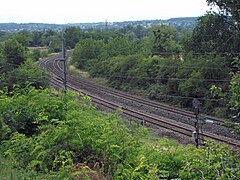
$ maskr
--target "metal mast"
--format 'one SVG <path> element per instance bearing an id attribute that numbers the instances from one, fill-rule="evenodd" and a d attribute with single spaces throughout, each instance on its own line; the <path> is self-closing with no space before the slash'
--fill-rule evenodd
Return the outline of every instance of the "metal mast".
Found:
<path id="1" fill-rule="evenodd" d="M 62 56 L 61 60 L 63 61 L 63 83 L 65 91 L 67 90 L 67 86 L 66 73 L 67 75 L 66 70 L 66 55 L 65 51 L 64 42 L 63 35 L 62 38 Z"/>

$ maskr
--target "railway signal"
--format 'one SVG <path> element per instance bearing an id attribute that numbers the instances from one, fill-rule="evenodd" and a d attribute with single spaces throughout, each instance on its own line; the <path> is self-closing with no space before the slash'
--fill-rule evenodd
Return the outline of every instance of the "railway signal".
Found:
<path id="1" fill-rule="evenodd" d="M 145 124 L 145 120 L 143 118 L 140 123 L 141 123 L 142 126 L 146 125 Z"/>

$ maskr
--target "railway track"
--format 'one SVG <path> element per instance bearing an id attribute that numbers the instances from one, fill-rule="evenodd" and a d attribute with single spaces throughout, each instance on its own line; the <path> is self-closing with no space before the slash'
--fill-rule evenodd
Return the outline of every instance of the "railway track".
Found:
<path id="1" fill-rule="evenodd" d="M 79 77 L 78 78 L 68 73 L 68 81 L 71 81 L 71 85 L 78 88 L 84 89 L 87 91 L 91 91 L 95 94 L 97 94 L 100 96 L 104 96 L 104 98 L 116 102 L 124 107 L 127 103 L 132 105 L 130 106 L 143 111 L 146 113 L 153 114 L 170 118 L 180 122 L 194 126 L 195 116 L 193 113 L 188 111 L 177 108 L 171 107 L 167 105 L 153 101 L 148 100 L 119 91 L 101 86 Z M 214 133 L 223 135 L 228 136 L 232 134 L 227 129 L 217 125 L 223 125 L 224 121 L 225 120 L 217 118 L 204 115 L 201 115 L 200 118 L 202 123 L 206 120 L 209 122 L 214 122 L 214 125 L 203 124 L 204 131 L 214 132 Z M 61 69 L 61 65 L 60 61 L 56 61 L 58 62 L 54 64 L 49 62 L 48 66 L 49 70 L 54 70 L 55 75 L 60 77 L 63 73 Z M 218 126 L 217 128 L 214 127 Z"/>
<path id="2" fill-rule="evenodd" d="M 193 124 L 195 116 L 192 112 L 190 112 L 159 103 L 152 101 L 143 99 L 139 97 L 135 96 L 115 90 L 106 88 L 102 86 L 93 83 L 81 78 L 76 78 L 75 76 L 68 74 L 67 77 L 67 87 L 72 90 L 76 91 L 82 94 L 85 94 L 91 97 L 92 101 L 99 106 L 103 106 L 108 109 L 115 110 L 121 107 L 125 115 L 137 121 L 140 121 L 144 119 L 144 121 L 156 127 L 162 127 L 170 130 L 184 135 L 188 137 L 191 137 L 194 130 Z M 39 61 L 39 65 L 44 69 L 48 70 L 51 74 L 51 83 L 55 86 L 62 87 L 62 76 L 63 74 L 61 62 L 55 60 L 60 58 L 60 55 L 56 55 Z M 235 146 L 240 147 L 240 142 L 235 139 L 204 131 L 204 132 L 200 133 L 202 139 L 205 138 L 209 138 Z M 188 121 L 193 123 L 177 122 L 167 117 L 160 116 L 156 113 L 155 115 L 154 111 L 159 111 L 164 114 L 176 117 L 172 119 L 181 118 L 185 121 Z M 217 122 L 219 124 L 225 122 L 221 119 L 208 116 L 204 116 L 204 118 Z M 152 110 L 149 112 L 143 111 L 138 107 L 144 107 Z M 111 100 L 109 100 L 109 96 L 111 96 Z"/>

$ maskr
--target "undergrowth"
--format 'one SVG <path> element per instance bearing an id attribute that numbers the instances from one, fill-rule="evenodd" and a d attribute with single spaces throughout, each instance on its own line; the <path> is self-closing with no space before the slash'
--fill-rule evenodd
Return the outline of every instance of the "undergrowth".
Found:
<path id="1" fill-rule="evenodd" d="M 23 177 L 33 177 L 45 179 L 145 179 L 172 179 L 176 178 L 187 179 L 239 179 L 240 175 L 239 156 L 238 152 L 231 150 L 224 146 L 209 142 L 206 147 L 197 149 L 190 145 L 186 146 L 181 145 L 174 141 L 167 139 L 156 139 L 148 135 L 148 130 L 139 126 L 135 123 L 127 121 L 115 114 L 108 114 L 98 111 L 91 105 L 91 101 L 87 96 L 81 97 L 74 93 L 53 94 L 48 89 L 42 90 L 37 90 L 30 86 L 23 90 L 16 88 L 14 92 L 1 91 L 0 94 L 0 139 L 1 146 L 0 153 L 3 160 L 0 165 L 6 168 L 8 163 L 15 162 L 10 167 L 16 167 L 16 173 L 2 168 L 0 178 L 12 177 L 11 173 L 20 180 Z"/>

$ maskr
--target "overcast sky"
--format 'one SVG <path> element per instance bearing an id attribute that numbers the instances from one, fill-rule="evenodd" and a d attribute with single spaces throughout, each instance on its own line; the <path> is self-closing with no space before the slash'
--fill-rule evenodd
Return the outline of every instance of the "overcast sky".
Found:
<path id="1" fill-rule="evenodd" d="M 96 22 L 103 22 L 107 19 L 108 22 L 121 21 L 144 20 L 167 19 L 177 17 L 192 17 L 204 15 L 209 8 L 207 5 L 206 0 L 66 0 L 68 1 L 55 0 L 2 0 L 0 8 L 0 23 L 6 23 L 10 22 L 21 23 L 28 23 L 32 22 L 43 23 L 58 23 L 62 24 L 69 23 Z"/>

